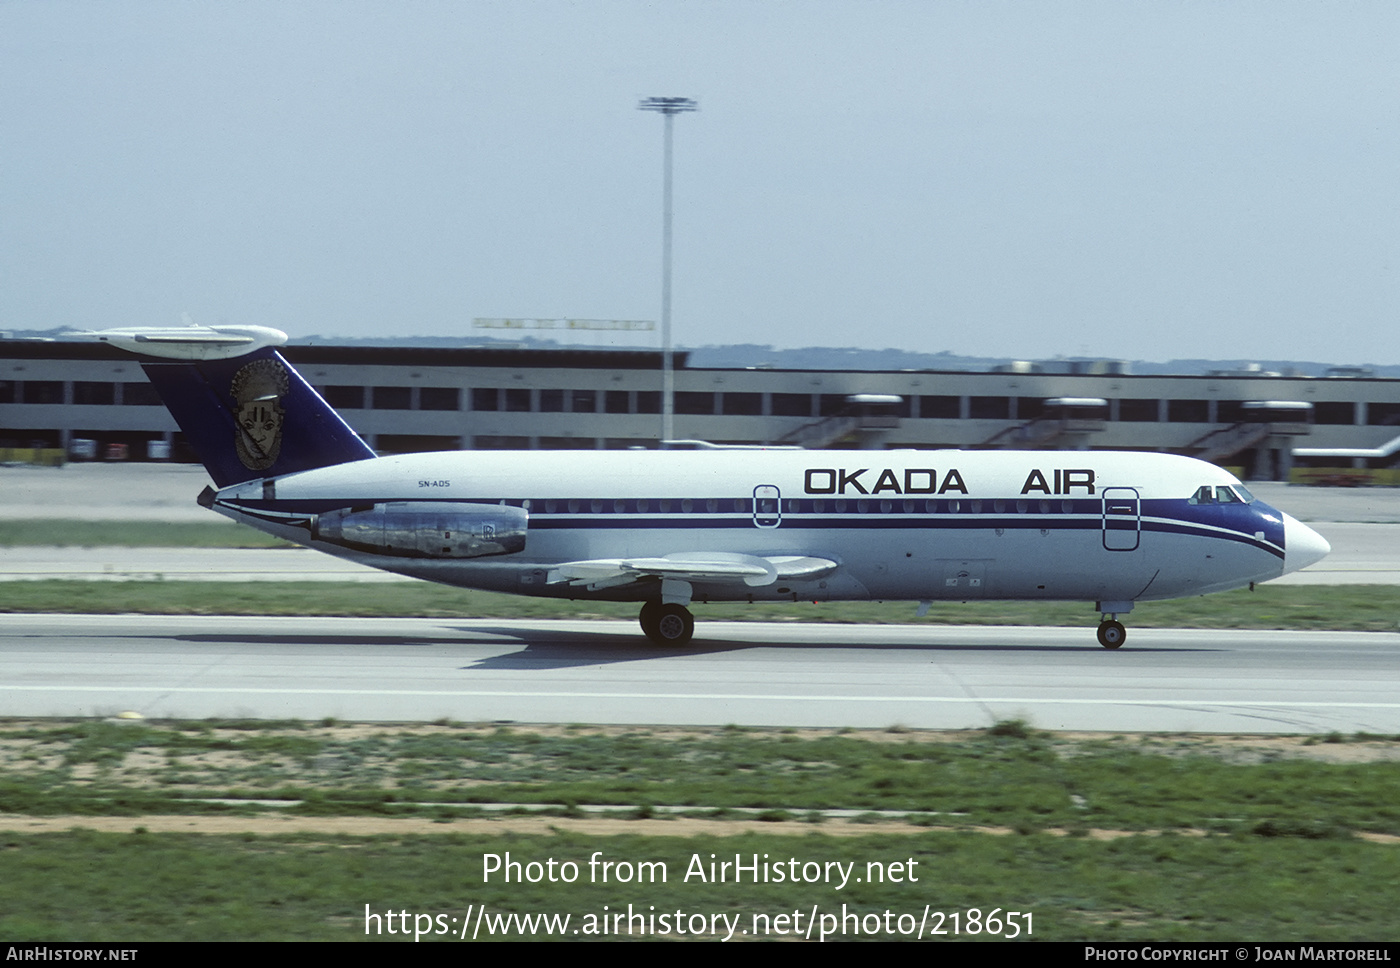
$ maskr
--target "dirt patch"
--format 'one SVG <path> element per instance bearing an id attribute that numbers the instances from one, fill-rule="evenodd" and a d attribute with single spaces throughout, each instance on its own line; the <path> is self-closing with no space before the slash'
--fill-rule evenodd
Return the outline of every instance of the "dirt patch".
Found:
<path id="1" fill-rule="evenodd" d="M 734 836 L 751 833 L 803 836 L 813 834 L 841 837 L 893 834 L 900 835 L 941 831 L 1007 836 L 1019 833 L 1010 827 L 935 827 L 896 822 L 866 822 L 830 821 L 818 824 L 797 821 L 767 822 L 753 820 L 659 819 L 523 817 L 477 818 L 436 821 L 419 818 L 348 817 L 326 818 L 263 815 L 252 817 L 202 817 L 156 815 L 137 817 L 101 817 L 79 816 L 38 817 L 0 816 L 0 831 L 15 833 L 57 833 L 78 829 L 123 833 L 135 832 L 270 836 L 284 834 L 309 834 L 359 836 L 462 834 L 498 835 L 507 833 L 539 836 L 566 833 L 594 836 L 634 835 L 663 837 Z M 1053 827 L 1039 832 L 1051 836 L 1081 836 L 1100 842 L 1138 836 L 1158 837 L 1167 832 L 1093 829 L 1072 831 Z M 1400 835 L 1357 833 L 1358 840 L 1387 845 L 1400 845 Z M 1210 834 L 1202 830 L 1175 830 L 1168 832 L 1177 836 L 1204 837 Z"/>
<path id="2" fill-rule="evenodd" d="M 88 816 L 44 817 L 0 816 L 0 830 L 19 833 L 48 833 L 82 829 L 112 832 L 175 832 L 209 834 L 336 834 L 358 836 L 393 834 L 533 834 L 576 833 L 594 836 L 629 835 L 689 837 L 698 836 L 731 836 L 749 833 L 805 835 L 815 833 L 833 836 L 862 836 L 874 834 L 903 834 L 925 831 L 931 828 L 896 822 L 870 823 L 828 822 L 819 824 L 746 820 L 501 817 L 435 821 L 421 818 L 343 817 L 324 818 L 265 815 L 250 817 L 206 817 L 156 815 L 137 817 L 92 817 Z"/>

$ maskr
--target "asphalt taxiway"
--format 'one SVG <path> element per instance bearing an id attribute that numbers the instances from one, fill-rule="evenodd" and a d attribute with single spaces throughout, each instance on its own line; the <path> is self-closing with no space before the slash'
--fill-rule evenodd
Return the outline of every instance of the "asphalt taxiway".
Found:
<path id="1" fill-rule="evenodd" d="M 286 718 L 397 722 L 440 720 L 551 723 L 959 728 L 1018 718 L 1045 729 L 1275 733 L 1400 732 L 1400 633 L 1132 630 L 1129 646 L 1112 653 L 1097 646 L 1091 629 L 919 626 L 865 626 L 700 622 L 692 648 L 656 650 L 628 622 L 10 615 L 0 623 L 0 710 L 8 716 L 110 716 L 128 713 L 151 718 Z"/>

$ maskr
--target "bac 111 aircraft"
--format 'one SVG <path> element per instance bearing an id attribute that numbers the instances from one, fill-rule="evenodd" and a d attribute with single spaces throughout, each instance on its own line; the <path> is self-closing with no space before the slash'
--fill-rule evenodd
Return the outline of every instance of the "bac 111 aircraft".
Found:
<path id="1" fill-rule="evenodd" d="M 1167 454 L 1082 451 L 811 451 L 775 450 L 444 452 L 378 457 L 277 351 L 286 334 L 260 327 L 112 330 L 82 335 L 159 359 L 142 365 L 216 484 L 198 497 L 201 505 L 279 537 L 380 569 L 451 585 L 536 596 L 639 602 L 642 631 L 657 644 L 684 645 L 693 635 L 692 602 L 883 600 L 940 600 L 1071 600 L 1093 602 L 1102 616 L 1097 638 L 1106 649 L 1120 648 L 1127 634 L 1117 618 L 1138 603 L 1240 588 L 1304 568 L 1330 553 L 1329 544 L 1311 528 L 1261 502 L 1224 469 L 1194 459 Z"/>

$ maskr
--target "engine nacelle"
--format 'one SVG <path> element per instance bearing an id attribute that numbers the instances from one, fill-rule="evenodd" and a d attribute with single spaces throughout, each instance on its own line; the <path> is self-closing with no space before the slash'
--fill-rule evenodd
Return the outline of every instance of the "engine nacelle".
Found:
<path id="1" fill-rule="evenodd" d="M 378 554 L 405 557 L 458 559 L 510 554 L 525 550 L 529 512 L 518 506 L 444 502 L 391 502 L 336 510 L 315 516 L 311 528 L 312 538 Z"/>

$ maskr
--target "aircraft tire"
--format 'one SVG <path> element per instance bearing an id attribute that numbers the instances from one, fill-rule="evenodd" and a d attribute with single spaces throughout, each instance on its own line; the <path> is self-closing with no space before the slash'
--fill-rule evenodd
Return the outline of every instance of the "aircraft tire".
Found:
<path id="1" fill-rule="evenodd" d="M 1122 623 L 1111 619 L 1100 624 L 1097 633 L 1098 640 L 1103 647 L 1111 650 L 1120 648 L 1126 640 L 1126 630 Z"/>
<path id="2" fill-rule="evenodd" d="M 657 601 L 647 601 L 642 605 L 639 616 L 639 623 L 644 633 L 649 639 L 656 641 L 659 634 L 658 626 L 662 604 Z"/>
<path id="3" fill-rule="evenodd" d="M 689 643 L 693 635 L 694 627 L 694 618 L 684 606 L 672 604 L 656 604 L 653 621 L 648 622 L 647 608 L 643 608 L 643 627 L 648 637 L 654 644 L 664 646 L 683 646 Z"/>

